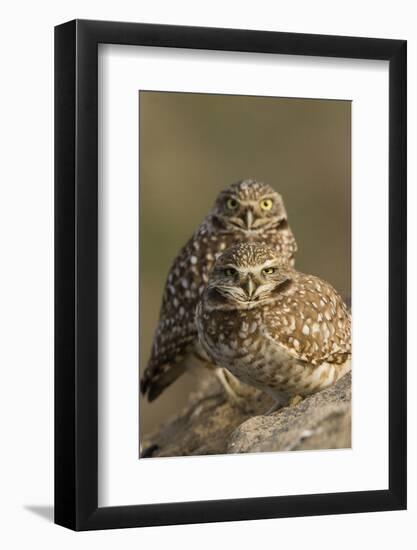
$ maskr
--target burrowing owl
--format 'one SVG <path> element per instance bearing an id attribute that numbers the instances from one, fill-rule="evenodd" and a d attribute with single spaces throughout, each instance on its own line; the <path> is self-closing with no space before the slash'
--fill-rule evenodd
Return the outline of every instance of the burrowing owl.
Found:
<path id="1" fill-rule="evenodd" d="M 207 360 L 198 343 L 197 331 L 195 323 L 195 309 L 208 280 L 208 276 L 217 255 L 237 241 L 258 241 L 271 246 L 277 256 L 292 263 L 297 249 L 296 242 L 287 221 L 287 215 L 282 198 L 273 188 L 266 184 L 252 179 L 247 179 L 231 185 L 219 194 L 213 208 L 191 238 L 182 249 L 172 264 L 165 287 L 158 325 L 155 334 L 150 358 L 141 382 L 141 390 L 151 402 L 169 385 L 178 378 L 195 358 Z"/>
<path id="2" fill-rule="evenodd" d="M 330 284 L 312 275 L 306 275 L 296 271 L 290 266 L 282 264 L 280 256 L 271 247 L 255 243 L 239 243 L 225 251 L 217 260 L 211 273 L 207 287 L 197 308 L 196 319 L 200 341 L 205 351 L 214 363 L 227 369 L 241 381 L 263 390 L 275 399 L 277 407 L 284 404 L 289 397 L 297 395 L 304 396 L 318 391 L 334 383 L 350 370 L 351 346 L 351 322 L 350 315 L 342 299 Z"/>

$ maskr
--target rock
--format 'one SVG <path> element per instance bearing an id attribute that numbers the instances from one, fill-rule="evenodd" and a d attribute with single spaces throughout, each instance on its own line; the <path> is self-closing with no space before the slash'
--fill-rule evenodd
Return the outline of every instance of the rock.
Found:
<path id="1" fill-rule="evenodd" d="M 306 398 L 296 405 L 283 408 L 269 416 L 264 415 L 272 403 L 269 397 L 257 390 L 238 384 L 239 393 L 244 393 L 248 404 L 248 411 L 243 411 L 226 399 L 225 395 L 216 378 L 211 374 L 204 374 L 198 391 L 192 394 L 186 407 L 176 416 L 168 420 L 158 431 L 146 436 L 142 442 L 142 457 L 207 455 L 212 454 L 265 452 L 322 449 L 349 448 L 351 444 L 351 377 L 350 372 L 333 386 Z"/>

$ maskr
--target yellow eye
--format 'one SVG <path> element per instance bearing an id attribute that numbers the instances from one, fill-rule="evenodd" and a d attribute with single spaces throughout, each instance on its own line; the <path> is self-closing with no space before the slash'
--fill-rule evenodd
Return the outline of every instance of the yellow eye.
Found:
<path id="1" fill-rule="evenodd" d="M 227 268 L 224 270 L 224 274 L 227 276 L 234 276 L 237 272 L 237 270 L 233 268 Z"/>
<path id="2" fill-rule="evenodd" d="M 275 273 L 276 272 L 276 268 L 272 267 L 267 267 L 262 270 L 262 273 L 265 275 L 270 275 Z"/>
<path id="3" fill-rule="evenodd" d="M 238 206 L 238 202 L 237 200 L 233 198 L 229 198 L 226 202 L 226 205 L 229 210 L 235 210 Z"/>
<path id="4" fill-rule="evenodd" d="M 271 210 L 271 209 L 273 205 L 273 200 L 271 199 L 262 199 L 260 202 L 260 206 L 262 210 L 267 211 Z"/>

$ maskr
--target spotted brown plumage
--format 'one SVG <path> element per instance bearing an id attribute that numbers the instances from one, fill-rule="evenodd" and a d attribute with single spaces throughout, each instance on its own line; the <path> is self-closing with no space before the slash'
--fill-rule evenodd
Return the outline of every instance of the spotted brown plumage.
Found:
<path id="1" fill-rule="evenodd" d="M 204 351 L 199 347 L 195 319 L 195 308 L 208 281 L 209 273 L 217 256 L 237 241 L 254 241 L 270 245 L 281 259 L 293 263 L 297 245 L 287 220 L 287 215 L 282 198 L 273 188 L 266 184 L 252 179 L 248 179 L 232 184 L 219 194 L 212 209 L 191 238 L 180 251 L 173 263 L 169 272 L 164 291 L 158 325 L 155 332 L 150 358 L 141 381 L 141 390 L 151 402 L 169 385 L 181 375 L 188 366 L 197 360 L 207 360 Z"/>
<path id="2" fill-rule="evenodd" d="M 334 383 L 350 370 L 351 348 L 351 322 L 350 315 L 342 299 L 330 284 L 314 276 L 298 272 L 291 266 L 285 265 L 273 249 L 262 244 L 245 242 L 232 246 L 219 257 L 210 275 L 208 284 L 197 309 L 197 326 L 201 344 L 211 361 L 228 370 L 241 381 L 268 392 L 280 405 L 291 396 L 299 395 L 304 396 L 318 391 Z"/>

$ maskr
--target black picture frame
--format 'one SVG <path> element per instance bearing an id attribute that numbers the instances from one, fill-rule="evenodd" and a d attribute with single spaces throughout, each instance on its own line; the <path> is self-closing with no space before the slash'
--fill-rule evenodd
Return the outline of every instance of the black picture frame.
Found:
<path id="1" fill-rule="evenodd" d="M 76 20 L 55 27 L 55 523 L 76 530 L 84 530 L 272 518 L 406 509 L 406 40 L 396 40 L 210 28 L 204 28 L 96 21 Z M 102 43 L 314 56 L 382 60 L 389 60 L 389 488 L 385 490 L 240 499 L 110 507 L 98 507 L 98 352 L 97 348 L 98 320 L 98 45 Z"/>

